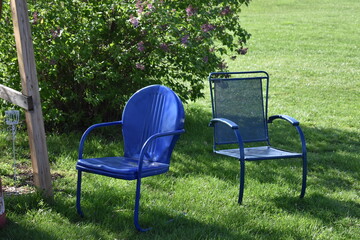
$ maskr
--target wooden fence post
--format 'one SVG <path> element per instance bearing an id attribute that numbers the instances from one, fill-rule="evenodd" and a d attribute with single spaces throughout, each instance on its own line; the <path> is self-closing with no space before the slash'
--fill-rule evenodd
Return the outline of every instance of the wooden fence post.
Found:
<path id="1" fill-rule="evenodd" d="M 28 135 L 33 169 L 34 183 L 39 189 L 44 191 L 45 196 L 50 197 L 53 195 L 51 180 L 50 168 L 48 159 L 48 155 L 42 111 L 40 100 L 40 96 L 36 68 L 33 46 L 26 0 L 11 0 L 10 4 L 11 6 L 17 52 L 23 95 L 32 97 L 33 110 L 25 111 Z"/>

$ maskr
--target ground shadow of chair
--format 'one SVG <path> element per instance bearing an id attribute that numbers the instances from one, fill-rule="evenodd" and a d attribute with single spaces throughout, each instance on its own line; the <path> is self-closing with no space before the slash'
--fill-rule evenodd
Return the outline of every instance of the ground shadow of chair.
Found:
<path id="1" fill-rule="evenodd" d="M 268 101 L 269 75 L 263 71 L 255 71 L 251 72 L 226 72 L 210 73 L 209 78 L 213 118 L 210 122 L 209 126 L 214 127 L 214 139 L 213 150 L 215 153 L 236 158 L 240 160 L 240 181 L 238 202 L 241 204 L 243 199 L 245 176 L 245 161 L 292 158 L 302 158 L 302 187 L 300 197 L 303 198 L 305 194 L 307 173 L 307 155 L 305 138 L 298 121 L 291 117 L 284 115 L 276 115 L 268 117 Z M 301 153 L 278 149 L 271 146 L 268 131 L 268 123 L 272 123 L 276 119 L 284 119 L 295 127 L 299 135 L 302 147 Z M 247 143 L 263 142 L 265 146 L 245 147 Z"/>
<path id="2" fill-rule="evenodd" d="M 136 189 L 134 215 L 134 223 L 137 230 L 142 231 L 150 230 L 140 227 L 139 220 L 141 178 L 162 174 L 169 170 L 171 154 L 178 139 L 180 134 L 184 132 L 184 121 L 185 117 L 184 110 L 181 100 L 173 91 L 166 87 L 159 85 L 153 85 L 144 88 L 135 93 L 129 100 L 124 109 L 121 121 L 101 123 L 90 126 L 84 133 L 80 141 L 78 160 L 76 166 L 78 172 L 77 195 L 76 207 L 79 214 L 83 216 L 80 203 L 81 193 L 82 172 L 87 172 L 120 179 L 129 180 L 137 180 Z M 89 133 L 93 130 L 100 127 L 112 126 L 117 125 L 122 126 L 122 130 L 124 142 L 124 156 L 118 157 L 83 158 L 84 147 L 85 141 Z"/>

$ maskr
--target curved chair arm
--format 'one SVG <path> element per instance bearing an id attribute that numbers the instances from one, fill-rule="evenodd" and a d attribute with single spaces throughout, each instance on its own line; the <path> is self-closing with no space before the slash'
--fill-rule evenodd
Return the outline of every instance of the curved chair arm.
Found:
<path id="1" fill-rule="evenodd" d="M 96 124 L 93 125 L 88 128 L 83 134 L 80 141 L 79 147 L 79 151 L 78 158 L 81 159 L 82 159 L 84 144 L 88 134 L 93 130 L 96 128 L 109 126 L 118 125 L 122 125 L 122 121 L 116 121 L 112 122 L 107 122 Z"/>
<path id="2" fill-rule="evenodd" d="M 240 159 L 244 159 L 245 158 L 244 149 L 244 145 L 239 129 L 238 125 L 232 121 L 228 119 L 224 118 L 215 118 L 210 120 L 209 127 L 214 127 L 215 124 L 220 123 L 224 124 L 234 130 L 234 133 L 238 141 L 240 153 Z M 214 146 L 214 150 L 215 152 L 215 148 Z"/>
<path id="3" fill-rule="evenodd" d="M 152 228 L 145 228 L 147 229 L 142 228 L 139 224 L 139 215 L 140 195 L 141 177 L 143 161 L 144 155 L 150 143 L 154 141 L 155 139 L 171 135 L 178 135 L 185 132 L 185 129 L 180 129 L 182 130 L 178 130 L 164 133 L 158 133 L 151 136 L 144 143 L 140 152 L 140 157 L 138 166 L 138 170 L 136 188 L 135 204 L 134 213 L 134 224 L 137 230 L 141 232 L 145 232 L 151 229 Z"/>
<path id="4" fill-rule="evenodd" d="M 273 121 L 274 120 L 279 118 L 280 119 L 286 120 L 287 121 L 293 125 L 293 126 L 297 126 L 301 123 L 295 119 L 289 116 L 285 115 L 272 115 L 274 116 L 270 116 L 268 120 L 268 123 L 272 123 Z"/>
<path id="5" fill-rule="evenodd" d="M 299 134 L 302 145 L 302 152 L 304 157 L 306 157 L 307 152 L 306 147 L 306 143 L 304 135 L 302 130 L 300 126 L 299 127 L 300 123 L 297 120 L 289 116 L 285 115 L 274 115 L 269 117 L 268 123 L 272 123 L 273 121 L 274 120 L 279 118 L 287 121 L 293 125 L 297 130 Z"/>
<path id="6" fill-rule="evenodd" d="M 142 147 L 141 152 L 140 150 L 140 155 L 138 169 L 138 177 L 141 178 L 141 174 L 143 161 L 144 155 L 149 145 L 156 139 L 162 137 L 173 135 L 179 135 L 185 132 L 184 128 L 180 130 L 177 130 L 169 132 L 162 133 L 158 133 L 151 136 L 146 140 Z"/>
<path id="7" fill-rule="evenodd" d="M 213 127 L 215 123 L 218 123 L 219 122 L 224 124 L 228 126 L 232 129 L 238 129 L 238 125 L 232 121 L 228 119 L 224 118 L 215 118 L 211 120 L 209 124 L 209 127 Z"/>

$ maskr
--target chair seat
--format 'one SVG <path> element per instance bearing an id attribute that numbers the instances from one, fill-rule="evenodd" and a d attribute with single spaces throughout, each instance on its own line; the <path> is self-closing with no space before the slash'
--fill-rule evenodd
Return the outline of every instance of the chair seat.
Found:
<path id="1" fill-rule="evenodd" d="M 98 174 L 126 180 L 132 180 L 137 179 L 138 175 L 138 160 L 129 158 L 121 157 L 102 157 L 104 158 L 99 158 L 79 159 L 76 166 L 76 169 L 79 170 Z M 161 174 L 167 172 L 169 169 L 169 164 L 155 162 L 144 160 L 142 168 L 141 177 L 146 177 Z"/>
<path id="2" fill-rule="evenodd" d="M 244 148 L 245 160 L 250 160 L 248 161 L 255 160 L 277 159 L 282 158 L 295 158 L 302 157 L 302 153 L 297 153 L 285 151 L 277 149 L 267 146 L 260 146 L 262 147 L 258 147 Z M 240 160 L 240 150 L 238 149 L 228 149 L 224 150 L 217 150 L 216 153 L 232 157 L 239 158 Z"/>

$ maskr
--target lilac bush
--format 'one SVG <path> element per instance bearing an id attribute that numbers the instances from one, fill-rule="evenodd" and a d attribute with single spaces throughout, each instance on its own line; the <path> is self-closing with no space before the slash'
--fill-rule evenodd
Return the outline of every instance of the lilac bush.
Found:
<path id="1" fill-rule="evenodd" d="M 200 0 L 196 1 L 180 0 L 129 0 L 125 1 L 115 0 L 34 0 L 29 2 L 29 16 L 31 24 L 45 118 L 47 127 L 58 129 L 76 129 L 97 121 L 115 120 L 120 118 L 121 108 L 130 95 L 139 88 L 151 84 L 162 84 L 170 87 L 185 101 L 198 99 L 203 96 L 202 90 L 209 71 L 226 70 L 227 66 L 222 57 L 229 54 L 233 56 L 247 53 L 244 45 L 250 36 L 240 25 L 240 9 L 251 0 Z M 4 76 L 16 75 L 17 71 L 16 64 L 10 67 L 1 67 L 7 63 L 0 59 L 0 69 L 5 69 L 0 74 L 1 82 L 12 86 L 17 84 L 18 79 L 10 79 Z M 2 50 L 10 54 L 14 52 L 11 41 L 6 40 L 1 37 Z M 1 28 L 10 28 L 5 23 L 1 23 Z M 5 34 L 10 34 L 11 30 L 7 30 Z M 6 50 L 6 44 L 11 51 Z"/>

